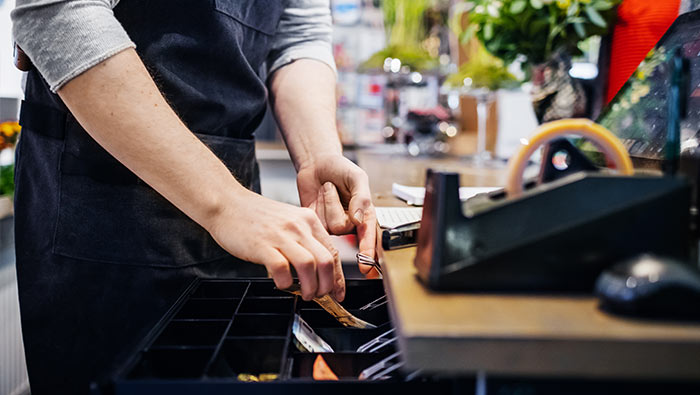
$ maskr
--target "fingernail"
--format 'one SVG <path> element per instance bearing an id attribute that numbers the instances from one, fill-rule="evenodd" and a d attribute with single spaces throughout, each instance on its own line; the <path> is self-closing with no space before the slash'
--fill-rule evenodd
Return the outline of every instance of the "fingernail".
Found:
<path id="1" fill-rule="evenodd" d="M 327 192 L 331 192 L 334 185 L 332 183 L 328 182 L 327 182 L 323 184 L 323 189 Z"/>
<path id="2" fill-rule="evenodd" d="M 364 218 L 364 214 L 362 209 L 357 209 L 353 217 L 359 224 L 363 223 Z"/>

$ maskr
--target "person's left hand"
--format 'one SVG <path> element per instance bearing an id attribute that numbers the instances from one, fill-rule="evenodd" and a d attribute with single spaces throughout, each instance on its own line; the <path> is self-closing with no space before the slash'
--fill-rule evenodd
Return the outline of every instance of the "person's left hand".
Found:
<path id="1" fill-rule="evenodd" d="M 367 174 L 355 164 L 341 155 L 335 154 L 329 154 L 314 158 L 313 164 L 300 167 L 297 176 L 297 183 L 302 206 L 313 209 L 329 233 L 337 235 L 349 234 L 356 228 L 360 252 L 375 258 L 376 234 L 376 216 L 372 202 Z M 372 267 L 360 264 L 360 271 L 365 274 L 369 273 Z"/>

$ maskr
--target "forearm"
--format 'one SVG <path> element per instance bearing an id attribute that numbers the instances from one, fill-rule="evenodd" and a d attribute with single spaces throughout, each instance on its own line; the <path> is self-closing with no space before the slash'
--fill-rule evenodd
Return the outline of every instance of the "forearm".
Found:
<path id="1" fill-rule="evenodd" d="M 335 72 L 323 62 L 302 58 L 275 71 L 270 82 L 274 108 L 280 128 L 297 170 L 297 185 L 302 206 L 311 208 L 329 231 L 334 234 L 345 234 L 356 229 L 359 239 L 359 250 L 370 256 L 375 256 L 376 232 L 376 222 L 366 173 L 342 155 L 342 150 L 335 123 Z M 361 267 L 360 271 L 367 272 L 368 267 Z"/>
<path id="2" fill-rule="evenodd" d="M 221 212 L 227 203 L 234 203 L 236 198 L 248 193 L 220 161 L 180 120 L 164 99 L 134 50 L 128 49 L 110 58 L 70 81 L 57 92 L 72 113 L 89 134 L 112 155 L 191 218 L 207 229 L 211 226 L 211 220 Z"/>
<path id="3" fill-rule="evenodd" d="M 336 127 L 335 75 L 332 69 L 325 64 L 315 60 L 307 59 L 300 59 L 276 71 L 271 78 L 270 85 L 273 108 L 283 136 L 297 170 L 305 166 L 311 165 L 320 157 L 331 154 L 342 155 L 342 150 Z"/>

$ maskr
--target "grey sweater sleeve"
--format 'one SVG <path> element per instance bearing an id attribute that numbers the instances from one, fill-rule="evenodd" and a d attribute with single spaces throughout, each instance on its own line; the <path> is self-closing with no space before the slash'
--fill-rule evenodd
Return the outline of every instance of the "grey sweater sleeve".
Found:
<path id="1" fill-rule="evenodd" d="M 335 73 L 336 67 L 332 50 L 332 21 L 330 9 L 330 0 L 286 0 L 286 6 L 280 21 L 268 61 L 270 75 L 276 70 L 298 59 L 305 58 L 314 59 L 326 63 Z"/>
<path id="2" fill-rule="evenodd" d="M 73 78 L 102 61 L 127 48 L 136 47 L 114 15 L 112 9 L 119 0 L 16 0 L 16 6 L 11 15 L 13 23 L 13 35 L 17 43 L 31 59 L 35 66 L 47 81 L 52 91 L 56 91 Z"/>
<path id="3" fill-rule="evenodd" d="M 48 83 L 52 91 L 56 91 L 73 78 L 104 60 L 125 49 L 135 46 L 111 10 L 120 0 L 17 0 L 16 6 L 11 15 L 13 22 L 13 34 L 17 43 L 27 54 Z M 273 42 L 273 48 L 269 59 L 270 73 L 279 68 L 300 58 L 311 58 L 324 62 L 335 71 L 331 45 L 331 20 L 329 0 L 286 0 L 286 6 Z"/>

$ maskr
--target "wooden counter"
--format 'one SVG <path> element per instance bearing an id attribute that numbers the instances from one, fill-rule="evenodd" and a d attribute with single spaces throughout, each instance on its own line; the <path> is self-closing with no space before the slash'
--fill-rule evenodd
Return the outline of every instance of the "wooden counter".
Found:
<path id="1" fill-rule="evenodd" d="M 409 369 L 458 373 L 471 373 L 479 371 L 495 374 L 558 377 L 658 379 L 700 379 L 700 324 L 664 323 L 619 318 L 599 311 L 596 298 L 584 296 L 529 296 L 431 292 L 420 283 L 413 265 L 415 247 L 400 250 L 380 252 L 391 313 L 399 334 L 399 344 Z M 434 165 L 461 172 L 463 185 L 497 186 L 503 178 L 502 171 L 477 171 L 456 160 L 417 160 L 399 156 L 387 157 L 361 151 L 358 155 L 359 163 L 369 174 L 377 205 L 400 205 L 399 201 L 390 197 L 391 181 L 412 185 L 422 185 L 427 167 Z"/>
<path id="2" fill-rule="evenodd" d="M 460 181 L 463 186 L 499 186 L 505 183 L 504 163 L 501 168 L 481 169 L 476 169 L 469 167 L 468 161 L 449 157 L 437 159 L 424 157 L 409 157 L 405 155 L 385 153 L 379 150 L 365 150 L 356 153 L 359 164 L 368 174 L 375 205 L 380 206 L 396 206 L 405 205 L 402 201 L 394 197 L 391 192 L 392 182 L 410 186 L 423 186 L 425 182 L 426 169 L 431 168 L 444 171 L 451 171 L 460 173 Z"/>

